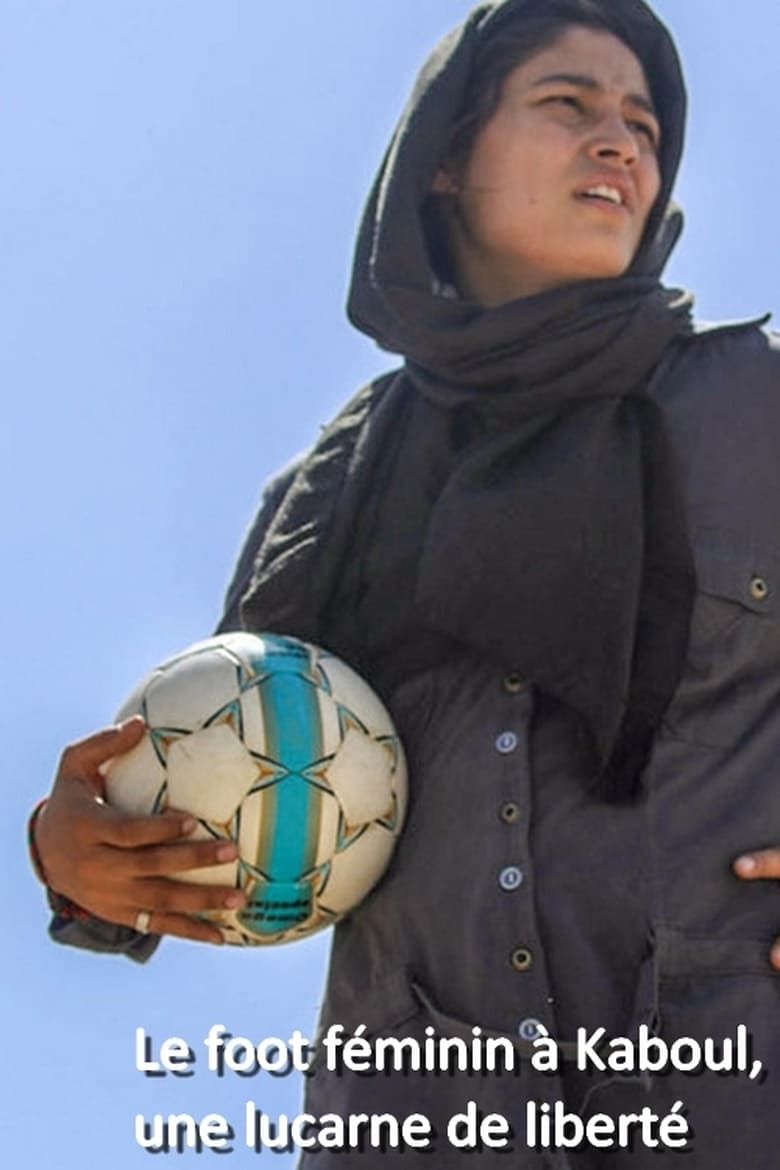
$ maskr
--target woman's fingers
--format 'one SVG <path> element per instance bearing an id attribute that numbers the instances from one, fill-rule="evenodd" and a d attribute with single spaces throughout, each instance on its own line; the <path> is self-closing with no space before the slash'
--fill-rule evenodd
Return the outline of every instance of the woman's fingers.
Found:
<path id="1" fill-rule="evenodd" d="M 208 923 L 185 915 L 160 912 L 155 912 L 150 921 L 149 932 L 159 934 L 167 934 L 186 939 L 218 945 L 224 944 L 224 940 L 219 930 Z"/>
<path id="2" fill-rule="evenodd" d="M 87 784 L 98 796 L 103 794 L 103 782 L 99 768 L 111 759 L 127 752 L 139 743 L 145 732 L 145 724 L 142 716 L 134 716 L 120 724 L 103 729 L 69 745 L 62 753 L 57 779 L 74 779 Z"/>
<path id="3" fill-rule="evenodd" d="M 737 858 L 733 864 L 734 872 L 741 878 L 747 880 L 776 880 L 780 879 L 780 848 L 773 847 L 746 853 Z M 780 969 L 780 937 L 775 940 L 770 953 L 770 961 L 775 968 Z M 778 896 L 778 919 L 780 919 L 780 890 Z"/>
<path id="4" fill-rule="evenodd" d="M 235 910 L 245 905 L 245 898 L 241 891 L 229 886 L 212 886 L 160 878 L 141 879 L 122 886 L 121 893 L 123 915 L 128 915 L 134 920 L 139 910 L 145 910 L 155 914 L 198 914 L 208 911 Z M 119 904 L 119 890 L 114 895 Z"/>
<path id="5" fill-rule="evenodd" d="M 244 904 L 244 895 L 230 886 L 192 883 L 174 880 L 178 873 L 233 862 L 238 854 L 234 843 L 223 840 L 194 840 L 189 836 L 198 822 L 186 812 L 171 809 L 160 815 L 132 818 L 102 802 L 101 765 L 135 746 L 142 739 L 146 726 L 139 716 L 113 728 L 107 728 L 69 746 L 62 755 L 51 797 L 36 821 L 36 844 L 48 885 L 89 912 L 106 920 L 137 928 L 139 913 L 146 912 L 148 930 L 211 942 L 222 941 L 218 929 L 196 917 L 206 911 L 238 908 Z"/>
<path id="6" fill-rule="evenodd" d="M 739 857 L 734 863 L 734 869 L 738 876 L 747 880 L 762 879 L 780 879 L 780 848 L 769 848 L 747 853 Z"/>
<path id="7" fill-rule="evenodd" d="M 237 850 L 234 842 L 222 840 L 171 843 L 128 850 L 118 850 L 116 859 L 117 873 L 145 877 L 175 875 L 183 871 L 230 863 L 237 859 Z"/>

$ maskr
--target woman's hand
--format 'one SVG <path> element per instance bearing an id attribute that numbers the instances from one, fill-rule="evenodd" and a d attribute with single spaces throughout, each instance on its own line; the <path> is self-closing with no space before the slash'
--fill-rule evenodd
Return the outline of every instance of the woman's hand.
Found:
<path id="1" fill-rule="evenodd" d="M 148 930 L 217 944 L 223 940 L 217 928 L 192 916 L 207 909 L 236 908 L 244 904 L 244 896 L 234 888 L 193 884 L 172 880 L 176 872 L 235 860 L 236 847 L 230 842 L 186 840 L 197 822 L 185 813 L 173 811 L 142 818 L 129 817 L 103 802 L 104 788 L 100 765 L 132 748 L 140 741 L 146 729 L 142 717 L 135 717 L 120 725 L 99 732 L 69 746 L 63 753 L 50 798 L 36 821 L 35 840 L 40 861 L 49 886 L 97 917 L 134 928 L 140 911 L 149 913 Z"/>
<path id="2" fill-rule="evenodd" d="M 737 876 L 746 880 L 769 879 L 780 880 L 780 848 L 770 848 L 744 854 L 735 861 L 733 868 Z M 773 966 L 780 970 L 780 937 L 775 942 L 770 953 L 770 960 Z"/>

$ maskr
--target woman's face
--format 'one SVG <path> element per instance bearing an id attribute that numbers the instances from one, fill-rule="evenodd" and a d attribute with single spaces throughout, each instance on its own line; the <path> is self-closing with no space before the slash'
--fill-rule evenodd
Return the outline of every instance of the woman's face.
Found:
<path id="1" fill-rule="evenodd" d="M 434 178 L 433 191 L 448 195 L 450 243 L 459 292 L 490 306 L 580 280 L 620 276 L 630 266 L 661 184 L 658 156 L 660 131 L 642 66 L 632 51 L 611 33 L 572 25 L 551 45 L 511 71 L 505 81 L 497 109 L 478 134 L 467 161 L 457 174 L 442 167 Z"/>

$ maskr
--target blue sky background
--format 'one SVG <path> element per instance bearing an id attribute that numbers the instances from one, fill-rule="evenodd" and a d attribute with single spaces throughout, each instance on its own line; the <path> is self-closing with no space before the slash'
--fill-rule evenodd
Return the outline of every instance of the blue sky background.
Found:
<path id="1" fill-rule="evenodd" d="M 296 1111 L 300 1087 L 293 1078 L 216 1079 L 201 1067 L 190 1080 L 146 1080 L 134 1069 L 134 1028 L 144 1026 L 157 1041 L 178 1034 L 197 1047 L 212 1022 L 255 1040 L 313 1028 L 328 938 L 270 951 L 244 952 L 168 941 L 147 968 L 54 947 L 46 938 L 43 896 L 28 871 L 22 833 L 29 805 L 46 790 L 62 744 L 106 723 L 139 675 L 166 654 L 211 631 L 235 551 L 267 474 L 308 443 L 345 397 L 388 362 L 348 326 L 342 311 L 355 219 L 414 72 L 434 40 L 466 12 L 459 0 L 305 0 L 283 5 L 254 0 L 0 0 L 0 366 L 4 424 L 0 433 L 2 533 L 2 732 L 7 810 L 0 831 L 9 900 L 0 986 L 4 1010 L 2 1071 L 3 1159 L 26 1170 L 68 1170 L 87 1163 L 134 1170 L 150 1159 L 133 1144 L 134 1113 L 219 1111 L 238 1123 L 248 1097 L 271 1114 Z M 701 316 L 754 316 L 779 304 L 777 0 L 660 0 L 655 7 L 677 34 L 693 100 L 688 151 L 678 191 L 689 222 L 668 276 L 698 292 Z"/>

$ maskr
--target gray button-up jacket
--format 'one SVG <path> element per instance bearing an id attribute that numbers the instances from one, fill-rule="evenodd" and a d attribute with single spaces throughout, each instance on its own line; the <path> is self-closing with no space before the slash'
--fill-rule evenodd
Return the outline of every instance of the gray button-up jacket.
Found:
<path id="1" fill-rule="evenodd" d="M 398 1162 L 407 1169 L 469 1165 L 639 1170 L 668 1164 L 694 1170 L 775 1170 L 780 1160 L 780 973 L 769 964 L 769 947 L 780 931 L 780 890 L 775 882 L 739 882 L 731 864 L 742 851 L 780 844 L 780 341 L 753 325 L 704 329 L 665 363 L 651 389 L 665 413 L 682 472 L 698 585 L 685 674 L 665 718 L 645 778 L 645 799 L 632 806 L 607 805 L 592 798 L 576 719 L 520 678 L 455 647 L 444 663 L 402 679 L 386 697 L 410 758 L 411 794 L 408 820 L 389 872 L 365 903 L 336 929 L 320 1032 L 341 1023 L 347 1036 L 362 1024 L 372 1037 L 460 1037 L 470 1044 L 476 1034 L 509 1038 L 517 1059 L 512 1072 L 362 1074 L 327 1071 L 323 1054 L 306 1088 L 310 1113 L 423 1113 L 436 1129 L 433 1150 L 305 1153 L 302 1165 L 324 1169 Z M 638 1113 L 647 1106 L 661 1119 L 677 1108 L 689 1125 L 685 1147 L 659 1153 L 640 1138 L 627 1147 L 566 1149 L 530 1144 L 528 1102 L 536 1102 L 537 1120 L 557 1101 L 582 1117 Z M 714 1042 L 712 1064 L 738 1040 L 764 1073 L 604 1068 L 601 1057 L 576 1067 L 577 1029 L 600 1034 L 602 1057 L 616 1037 Z M 307 527 L 302 553 L 289 535 L 269 543 L 266 532 L 289 505 L 288 476 L 269 497 L 250 534 L 232 586 L 223 628 L 236 624 L 237 602 L 259 551 L 260 567 L 281 547 L 286 565 L 316 567 L 318 532 Z M 507 1148 L 462 1152 L 447 1140 L 447 1121 L 471 1100 L 483 1114 L 500 1113 L 512 1128 Z M 557 1071 L 537 1072 L 530 1059 L 543 1035 L 560 1043 Z M 103 932 L 105 945 L 140 946 L 128 933 Z M 370 404 L 356 423 L 357 442 L 371 424 Z M 85 942 L 84 926 L 69 925 L 69 941 Z M 677 1047 L 680 1064 L 693 1048 Z"/>

